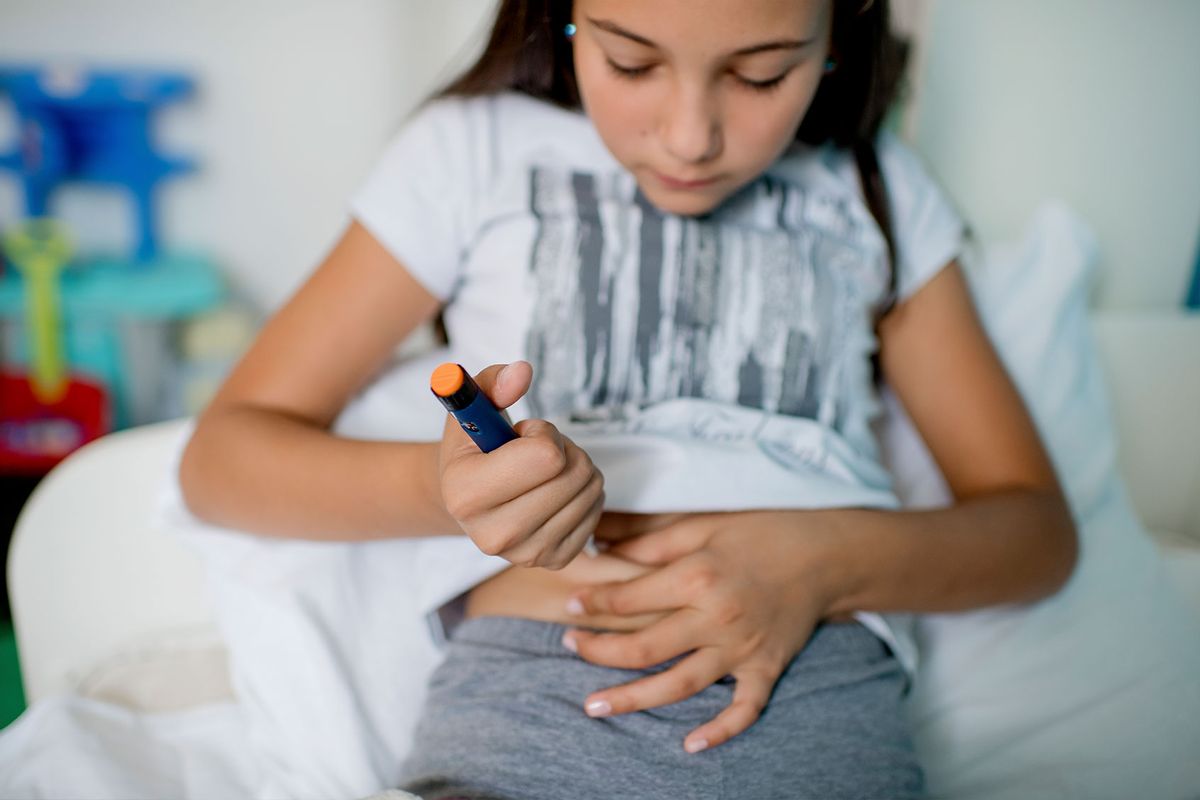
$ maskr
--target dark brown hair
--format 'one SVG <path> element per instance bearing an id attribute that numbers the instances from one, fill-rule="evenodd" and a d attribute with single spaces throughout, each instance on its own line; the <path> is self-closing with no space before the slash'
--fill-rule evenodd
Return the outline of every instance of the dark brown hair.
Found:
<path id="1" fill-rule="evenodd" d="M 832 0 L 834 8 L 830 54 L 837 67 L 825 76 L 796 134 L 797 140 L 816 146 L 828 142 L 849 149 L 855 157 L 867 204 L 887 243 L 891 266 L 891 290 L 881 315 L 894 304 L 896 280 L 895 247 L 887 197 L 874 146 L 875 137 L 898 93 L 907 56 L 907 45 L 890 33 L 888 0 Z M 474 64 L 434 96 L 476 96 L 510 90 L 520 92 L 564 108 L 579 109 L 581 105 L 574 70 L 572 45 L 563 30 L 571 20 L 573 3 L 568 0 L 501 0 L 486 48 Z"/>

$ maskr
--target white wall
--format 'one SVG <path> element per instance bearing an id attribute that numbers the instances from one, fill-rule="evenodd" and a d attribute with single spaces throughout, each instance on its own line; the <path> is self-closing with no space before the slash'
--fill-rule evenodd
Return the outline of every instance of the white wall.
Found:
<path id="1" fill-rule="evenodd" d="M 198 79 L 197 98 L 163 112 L 157 129 L 161 151 L 197 158 L 200 172 L 165 183 L 160 205 L 162 240 L 170 246 L 203 248 L 215 255 L 253 299 L 267 308 L 282 301 L 332 244 L 345 221 L 345 202 L 412 105 L 445 73 L 446 54 L 458 52 L 492 4 L 483 0 L 352 0 L 170 0 L 0 0 L 0 61 L 152 66 L 183 69 Z M 83 246 L 122 247 L 133 238 L 131 212 L 116 190 L 71 188 L 61 192 L 54 209 L 72 223 Z M 20 210 L 19 195 L 10 173 L 0 173 L 0 225 Z M 15 132 L 7 103 L 0 103 L 0 148 L 11 149 Z"/>
<path id="2" fill-rule="evenodd" d="M 933 0 L 915 127 L 915 142 L 983 237 L 1016 236 L 1040 198 L 1061 197 L 1084 216 L 1097 234 L 1104 252 L 1097 305 L 1135 309 L 1180 305 L 1196 258 L 1200 214 L 1200 3 L 1194 0 Z"/>

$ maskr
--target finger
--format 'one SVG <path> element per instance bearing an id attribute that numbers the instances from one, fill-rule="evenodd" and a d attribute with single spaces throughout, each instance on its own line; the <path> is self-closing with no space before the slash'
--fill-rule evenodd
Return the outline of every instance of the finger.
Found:
<path id="1" fill-rule="evenodd" d="M 498 410 L 504 410 L 519 400 L 528 390 L 532 381 L 532 366 L 529 362 L 521 360 L 505 364 L 495 364 L 487 367 L 475 376 L 475 381 L 492 402 Z"/>
<path id="2" fill-rule="evenodd" d="M 746 730 L 758 720 L 769 699 L 780 672 L 771 670 L 763 666 L 747 666 L 734 672 L 736 685 L 732 701 L 717 717 L 689 733 L 684 742 L 684 749 L 691 753 L 718 746 Z"/>
<path id="3" fill-rule="evenodd" d="M 597 632 L 573 629 L 564 635 L 564 644 L 585 660 L 597 665 L 627 669 L 644 669 L 712 643 L 703 635 L 702 618 L 693 609 L 680 609 L 650 626 L 631 633 Z"/>
<path id="4" fill-rule="evenodd" d="M 710 537 L 710 531 L 703 518 L 697 515 L 681 515 L 681 518 L 664 527 L 621 542 L 608 549 L 610 554 L 649 566 L 664 565 L 675 561 L 702 548 Z"/>
<path id="5" fill-rule="evenodd" d="M 567 465 L 559 475 L 519 496 L 508 500 L 474 518 L 471 529 L 472 537 L 488 553 L 501 555 L 517 563 L 533 566 L 533 559 L 540 553 L 550 554 L 581 523 L 603 491 L 603 477 L 582 450 L 566 439 Z M 519 552 L 514 549 L 527 546 Z"/>
<path id="6" fill-rule="evenodd" d="M 595 533 L 598 540 L 616 542 L 662 528 L 686 516 L 681 513 L 646 514 L 609 511 L 605 513 Z"/>
<path id="7" fill-rule="evenodd" d="M 515 564 L 523 566 L 559 569 L 571 560 L 583 547 L 600 512 L 598 505 L 603 495 L 603 480 L 599 472 L 593 472 L 590 480 L 542 524 L 525 536 L 521 542 L 498 554 Z M 576 549 L 567 556 L 565 552 L 559 552 L 565 541 L 575 537 Z M 591 526 L 586 520 L 591 517 Z"/>
<path id="8" fill-rule="evenodd" d="M 488 463 L 505 461 L 505 457 L 511 459 L 516 457 L 516 452 L 530 447 L 519 443 L 526 439 L 549 439 L 562 447 L 564 438 L 554 425 L 545 420 L 539 419 L 522 420 L 513 426 L 519 438 L 509 442 L 490 453 L 482 453 L 477 445 L 453 416 L 448 413 L 442 439 L 450 444 L 450 452 L 445 459 L 447 463 L 465 458 L 471 458 L 476 461 L 487 459 Z"/>
<path id="9" fill-rule="evenodd" d="M 458 520 L 471 519 L 490 512 L 548 483 L 561 475 L 571 462 L 567 449 L 567 441 L 553 425 L 543 420 L 528 420 L 519 424 L 520 437 L 487 454 L 482 453 L 461 429 L 447 431 L 447 436 L 454 437 L 457 443 L 452 445 L 443 459 L 443 485 L 465 484 L 470 486 L 470 492 L 445 493 L 449 512 Z"/>
<path id="10" fill-rule="evenodd" d="M 628 713 L 666 705 L 684 700 L 710 686 L 727 672 L 722 667 L 718 652 L 715 648 L 706 648 L 692 654 L 663 672 L 589 695 L 585 700 L 584 712 L 593 717 L 603 717 Z"/>
<path id="11" fill-rule="evenodd" d="M 600 492 L 592 507 L 576 527 L 563 539 L 553 555 L 551 561 L 544 565 L 548 569 L 555 570 L 563 568 L 570 563 L 584 551 L 589 540 L 593 537 L 595 528 L 603 512 L 605 497 L 602 487 Z"/>
<path id="12" fill-rule="evenodd" d="M 692 575 L 697 566 L 686 558 L 627 581 L 597 584 L 583 588 L 573 593 L 567 603 L 566 612 L 573 615 L 611 615 L 622 616 L 677 609 L 690 605 L 691 595 L 695 580 Z"/>

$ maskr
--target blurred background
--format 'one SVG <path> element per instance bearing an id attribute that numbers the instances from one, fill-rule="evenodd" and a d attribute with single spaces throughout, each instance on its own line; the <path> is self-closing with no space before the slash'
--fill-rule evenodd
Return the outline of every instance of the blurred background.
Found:
<path id="1" fill-rule="evenodd" d="M 4 544 L 23 500 L 53 463 L 85 440 L 109 430 L 195 413 L 268 313 L 284 301 L 332 245 L 346 221 L 346 201 L 417 102 L 469 61 L 482 43 L 494 4 L 488 0 L 172 0 L 0 0 L 0 233 L 6 244 L 0 284 L 0 545 Z M 1060 197 L 1089 222 L 1104 252 L 1094 304 L 1108 309 L 1159 309 L 1200 304 L 1200 47 L 1200 3 L 1193 0 L 895 0 L 896 23 L 914 42 L 910 90 L 897 118 L 901 134 L 920 151 L 983 240 L 1014 239 L 1039 201 Z M 0 726 L 23 708 L 7 613 L 0 622 Z M 29 225 L 31 210 L 54 218 L 54 227 Z M 1111 191 L 1094 192 L 1098 172 Z"/>

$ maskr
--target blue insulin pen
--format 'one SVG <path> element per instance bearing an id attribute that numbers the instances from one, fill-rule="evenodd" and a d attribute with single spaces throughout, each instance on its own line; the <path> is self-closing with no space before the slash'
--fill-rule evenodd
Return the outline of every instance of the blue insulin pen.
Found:
<path id="1" fill-rule="evenodd" d="M 442 364 L 433 371 L 430 382 L 432 392 L 482 451 L 487 453 L 518 437 L 510 422 L 501 414 L 462 366 L 452 362 Z"/>
<path id="2" fill-rule="evenodd" d="M 436 368 L 431 376 L 431 390 L 441 403 L 456 419 L 482 452 L 487 453 L 514 439 L 519 437 L 509 422 L 495 407 L 462 366 L 448 361 Z M 598 552 L 593 536 L 589 538 L 583 549 L 588 556 L 596 556 Z"/>

